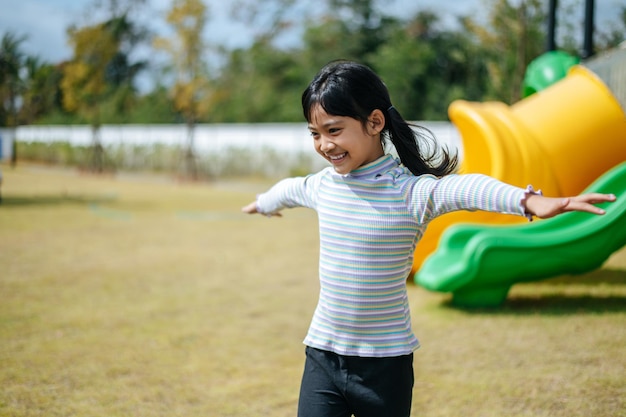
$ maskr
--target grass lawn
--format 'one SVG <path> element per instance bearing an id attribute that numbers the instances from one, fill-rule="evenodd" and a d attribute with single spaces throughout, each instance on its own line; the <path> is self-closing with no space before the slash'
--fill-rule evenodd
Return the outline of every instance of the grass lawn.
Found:
<path id="1" fill-rule="evenodd" d="M 281 219 L 243 215 L 239 209 L 270 184 L 260 181 L 183 184 L 156 177 L 97 177 L 66 170 L 23 165 L 14 170 L 2 165 L 4 179 L 0 209 L 0 416 L 142 416 L 273 416 L 295 416 L 304 352 L 302 341 L 317 299 L 317 230 L 315 213 L 302 209 L 290 210 Z M 581 276 L 559 278 L 514 287 L 505 305 L 497 309 L 463 310 L 449 306 L 450 295 L 433 293 L 409 284 L 414 329 L 423 346 L 415 355 L 414 417 L 516 417 L 520 416 L 607 417 L 626 416 L 626 248 L 614 254 L 600 270 Z"/>

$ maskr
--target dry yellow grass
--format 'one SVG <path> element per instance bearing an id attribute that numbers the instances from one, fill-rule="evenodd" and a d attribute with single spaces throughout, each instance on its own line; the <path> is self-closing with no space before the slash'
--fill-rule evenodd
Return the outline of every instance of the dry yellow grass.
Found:
<path id="1" fill-rule="evenodd" d="M 0 416 L 294 416 L 304 355 L 301 343 L 317 299 L 317 230 L 315 213 L 300 209 L 289 211 L 282 219 L 242 215 L 238 209 L 267 187 L 267 183 L 180 184 L 153 178 L 107 178 L 79 175 L 72 171 L 26 166 L 14 170 L 4 166 L 3 203 L 0 207 Z M 415 357 L 416 380 L 413 415 L 427 417 L 461 416 L 580 416 L 613 417 L 626 415 L 626 249 L 621 249 L 598 272 L 576 277 L 564 277 L 514 287 L 505 306 L 491 310 L 462 310 L 449 307 L 447 294 L 435 294 L 409 284 L 414 328 L 423 345 Z"/>

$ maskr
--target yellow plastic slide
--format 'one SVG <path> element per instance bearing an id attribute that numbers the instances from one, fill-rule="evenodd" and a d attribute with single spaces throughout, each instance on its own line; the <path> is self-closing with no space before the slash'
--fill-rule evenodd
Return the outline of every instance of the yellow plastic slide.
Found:
<path id="1" fill-rule="evenodd" d="M 626 160 L 626 114 L 607 86 L 590 70 L 578 65 L 571 68 L 566 77 L 553 85 L 510 106 L 497 102 L 479 103 L 455 100 L 449 107 L 449 116 L 460 132 L 463 144 L 463 160 L 460 167 L 460 173 L 482 173 L 520 187 L 525 187 L 530 184 L 551 196 L 566 196 L 579 194 L 605 172 Z M 432 222 L 415 251 L 412 273 L 418 271 L 425 258 L 435 250 L 442 233 L 450 225 L 458 223 L 509 224 L 528 221 L 521 217 L 482 212 L 456 212 L 440 217 Z"/>

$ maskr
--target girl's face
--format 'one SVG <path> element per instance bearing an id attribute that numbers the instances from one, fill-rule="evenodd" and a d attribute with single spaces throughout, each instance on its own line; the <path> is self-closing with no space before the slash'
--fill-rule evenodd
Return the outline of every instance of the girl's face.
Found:
<path id="1" fill-rule="evenodd" d="M 308 127 L 314 140 L 314 145 L 317 152 L 332 164 L 337 173 L 344 175 L 364 165 L 374 161 L 384 155 L 380 134 L 385 124 L 384 114 L 379 110 L 375 110 L 371 113 L 365 127 L 359 120 L 349 117 L 328 115 L 321 106 L 317 105 L 312 111 L 311 120 Z"/>

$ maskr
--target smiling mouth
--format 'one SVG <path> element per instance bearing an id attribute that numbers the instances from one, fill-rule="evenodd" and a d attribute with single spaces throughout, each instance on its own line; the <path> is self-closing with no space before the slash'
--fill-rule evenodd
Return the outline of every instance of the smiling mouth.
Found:
<path id="1" fill-rule="evenodd" d="M 347 152 L 344 152 L 344 153 L 336 155 L 327 155 L 327 156 L 333 164 L 338 163 L 344 160 L 347 155 Z"/>

